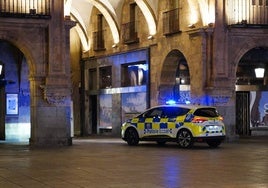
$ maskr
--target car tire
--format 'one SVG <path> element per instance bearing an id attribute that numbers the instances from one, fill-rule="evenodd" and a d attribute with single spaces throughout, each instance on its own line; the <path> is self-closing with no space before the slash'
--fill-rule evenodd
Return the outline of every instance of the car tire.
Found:
<path id="1" fill-rule="evenodd" d="M 128 144 L 128 145 L 133 146 L 134 146 L 138 145 L 139 141 L 139 137 L 137 131 L 133 128 L 129 128 L 126 133 L 126 140 Z"/>
<path id="2" fill-rule="evenodd" d="M 193 137 L 190 131 L 186 129 L 183 129 L 178 132 L 177 141 L 180 147 L 185 148 L 191 148 L 193 145 Z"/>
<path id="3" fill-rule="evenodd" d="M 212 148 L 216 148 L 221 144 L 221 140 L 207 140 L 207 144 Z"/>

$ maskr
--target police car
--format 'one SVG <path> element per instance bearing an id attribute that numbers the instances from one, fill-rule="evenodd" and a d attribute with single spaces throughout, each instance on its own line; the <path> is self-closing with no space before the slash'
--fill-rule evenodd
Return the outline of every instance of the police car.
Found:
<path id="1" fill-rule="evenodd" d="M 126 141 L 130 145 L 138 145 L 139 141 L 155 141 L 159 144 L 164 144 L 170 141 L 178 143 L 180 147 L 185 148 L 189 148 L 196 142 L 205 142 L 211 147 L 218 147 L 224 139 L 226 134 L 223 119 L 217 111 L 215 107 L 194 105 L 162 105 L 151 108 L 147 110 L 143 113 L 132 119 L 127 120 L 121 127 L 121 135 L 122 139 Z"/>

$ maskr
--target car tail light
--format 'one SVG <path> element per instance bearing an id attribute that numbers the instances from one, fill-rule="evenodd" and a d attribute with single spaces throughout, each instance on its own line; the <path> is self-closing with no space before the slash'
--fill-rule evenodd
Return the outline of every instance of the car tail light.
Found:
<path id="1" fill-rule="evenodd" d="M 202 123 L 209 120 L 207 119 L 209 118 L 201 117 L 194 117 L 192 121 L 192 123 Z"/>

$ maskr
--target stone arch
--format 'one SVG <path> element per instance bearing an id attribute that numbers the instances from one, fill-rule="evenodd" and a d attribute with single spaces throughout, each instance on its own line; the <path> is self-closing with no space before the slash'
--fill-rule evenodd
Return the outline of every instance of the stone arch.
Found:
<path id="1" fill-rule="evenodd" d="M 267 45 L 268 41 L 267 40 L 259 39 L 249 39 L 244 43 L 240 44 L 240 47 L 236 47 L 236 51 L 235 49 L 232 49 L 230 50 L 234 52 L 229 54 L 232 54 L 229 59 L 231 60 L 231 68 L 230 75 L 232 78 L 236 78 L 236 74 L 238 66 L 239 63 L 241 59 L 248 51 L 257 47 L 268 47 Z"/>
<path id="2" fill-rule="evenodd" d="M 4 63 L 5 69 L 5 74 L 1 83 L 0 90 L 1 103 L 3 102 L 0 108 L 1 125 L 0 134 L 1 139 L 8 141 L 27 141 L 30 135 L 31 125 L 30 120 L 31 122 L 31 102 L 30 98 L 31 96 L 30 91 L 29 78 L 29 66 L 27 62 L 26 57 L 24 53 L 17 45 L 10 41 L 5 36 L 5 39 L 0 38 L 1 44 L 1 48 L 3 52 L 1 56 L 2 63 Z M 6 104 L 4 99 L 8 97 L 11 97 L 11 101 L 17 101 L 17 107 L 11 110 L 12 111 L 7 110 L 6 106 L 10 100 L 6 100 Z"/>
<path id="3" fill-rule="evenodd" d="M 268 125 L 268 116 L 264 113 L 264 104 L 267 98 L 267 92 L 268 72 L 267 74 L 268 66 L 268 46 L 260 43 L 257 44 L 259 45 L 255 45 L 251 48 L 244 50 L 240 57 L 237 61 L 236 70 L 236 100 L 237 98 L 236 107 L 236 133 L 240 135 L 246 135 L 248 136 L 257 134 L 261 134 L 266 135 L 266 130 L 261 128 Z M 261 76 L 257 76 L 255 72 L 255 68 L 263 68 L 264 72 Z"/>
<path id="4" fill-rule="evenodd" d="M 257 78 L 257 76 L 255 73 L 255 69 L 258 68 L 263 68 L 263 70 L 264 70 L 268 68 L 268 47 L 266 46 L 261 46 L 250 49 L 242 56 L 237 65 L 236 74 L 236 85 L 267 85 L 267 70 L 262 73 L 265 73 L 262 78 Z"/>
<path id="5" fill-rule="evenodd" d="M 29 104 L 30 112 L 29 114 L 30 118 L 30 122 L 31 138 L 36 128 L 36 121 L 32 121 L 35 119 L 38 106 L 38 105 L 35 98 L 37 96 L 41 98 L 44 98 L 43 93 L 38 93 L 43 90 L 41 90 L 40 86 L 45 83 L 46 73 L 46 63 L 47 59 L 45 51 L 40 50 L 40 45 L 41 44 L 36 41 L 31 40 L 30 36 L 26 37 L 23 33 L 18 34 L 18 32 L 13 31 L 15 32 L 6 32 L 0 33 L 0 40 L 4 41 L 8 43 L 16 48 L 21 51 L 26 61 L 28 68 L 29 71 L 27 76 L 30 84 L 29 86 L 29 90 L 28 90 L 23 94 L 29 95 Z M 40 58 L 41 56 L 42 60 Z M 19 120 L 18 123 L 20 123 Z M 43 42 L 42 45 L 44 44 Z M 36 47 L 38 46 L 39 48 Z"/>
<path id="6" fill-rule="evenodd" d="M 31 50 L 30 49 L 31 44 L 28 44 L 28 40 L 24 40 L 23 38 L 19 38 L 19 40 L 16 36 L 12 35 L 2 35 L 1 37 L 0 35 L 0 40 L 3 40 L 8 42 L 13 45 L 21 51 L 24 55 L 26 57 L 27 63 L 29 67 L 29 76 L 31 75 L 35 75 L 36 70 L 34 62 L 34 55 L 33 55 Z"/>
<path id="7" fill-rule="evenodd" d="M 158 101 L 160 104 L 164 104 L 167 100 L 174 100 L 177 102 L 182 103 L 187 102 L 184 100 L 189 100 L 189 92 L 190 78 L 188 65 L 185 57 L 181 51 L 175 49 L 175 50 L 170 51 L 165 58 L 162 68 L 160 79 L 159 90 L 159 94 Z M 180 74 L 180 70 L 185 70 L 187 75 L 184 79 L 183 81 Z M 188 85 L 186 93 L 182 93 L 181 89 L 181 85 Z"/>

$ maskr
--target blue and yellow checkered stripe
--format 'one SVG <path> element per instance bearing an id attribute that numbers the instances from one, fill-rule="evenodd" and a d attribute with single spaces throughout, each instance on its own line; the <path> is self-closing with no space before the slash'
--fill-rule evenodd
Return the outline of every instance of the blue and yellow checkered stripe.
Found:
<path id="1" fill-rule="evenodd" d="M 184 125 L 182 124 L 184 123 L 176 123 L 176 118 L 141 118 L 135 118 L 130 122 L 132 126 L 135 126 L 138 130 L 151 129 L 173 129 L 178 128 Z"/>

